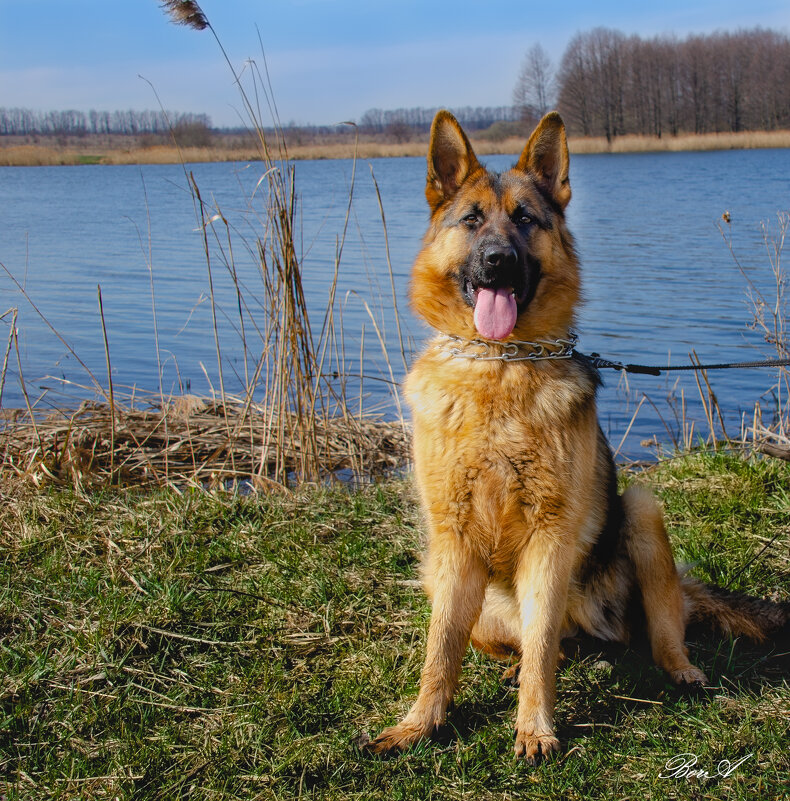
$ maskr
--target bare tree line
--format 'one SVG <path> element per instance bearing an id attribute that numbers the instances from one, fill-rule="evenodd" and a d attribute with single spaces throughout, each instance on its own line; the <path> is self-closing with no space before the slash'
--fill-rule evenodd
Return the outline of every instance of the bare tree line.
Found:
<path id="1" fill-rule="evenodd" d="M 575 35 L 569 42 L 556 70 L 540 44 L 533 45 L 527 52 L 513 92 L 513 106 L 456 108 L 451 110 L 468 131 L 480 131 L 494 127 L 511 134 L 514 123 L 531 124 L 550 108 L 558 107 L 573 135 L 604 136 L 609 139 L 627 134 L 660 136 L 684 133 L 732 132 L 790 128 L 790 36 L 763 28 L 678 37 L 667 35 L 645 38 L 610 29 L 598 28 Z M 75 136 L 87 134 L 163 135 L 173 131 L 204 140 L 211 134 L 209 115 L 155 111 L 58 111 L 38 112 L 21 108 L 0 108 L 0 135 L 52 135 Z M 403 140 L 428 131 L 437 108 L 368 109 L 359 119 L 359 129 L 367 134 Z M 319 133 L 331 136 L 348 132 L 302 125 L 305 135 Z"/>
<path id="2" fill-rule="evenodd" d="M 681 133 L 734 132 L 749 130 L 770 130 L 790 127 L 790 38 L 784 34 L 760 28 L 732 33 L 723 32 L 685 37 L 661 36 L 645 39 L 609 29 L 599 28 L 573 36 L 565 50 L 555 75 L 541 45 L 534 45 L 527 53 L 514 93 L 514 101 L 524 118 L 536 117 L 555 102 L 572 133 L 588 136 L 604 136 L 608 139 L 625 134 L 661 136 Z"/>
<path id="3" fill-rule="evenodd" d="M 182 131 L 211 130 L 211 118 L 205 114 L 126 110 L 85 112 L 74 110 L 40 112 L 24 108 L 0 108 L 0 136 L 6 135 L 79 136 L 88 134 L 159 135 Z M 390 137 L 408 139 L 414 133 L 428 131 L 437 108 L 402 108 L 393 110 L 371 109 L 364 113 L 359 121 L 359 127 L 367 134 L 384 134 Z M 520 119 L 518 110 L 510 106 L 496 107 L 466 107 L 453 110 L 460 121 L 470 130 L 484 129 L 499 121 L 511 122 Z M 306 134 L 327 135 L 349 133 L 344 127 L 298 126 Z M 225 129 L 226 133 L 239 133 L 234 129 Z M 290 131 L 297 126 L 285 126 Z"/>
<path id="4" fill-rule="evenodd" d="M 121 134 L 125 135 L 164 134 L 172 130 L 202 128 L 207 130 L 211 128 L 210 116 L 204 114 L 180 113 L 157 111 L 93 111 L 85 112 L 74 110 L 40 112 L 22 108 L 0 108 L 0 135 L 49 135 L 78 136 L 86 134 Z"/>
<path id="5" fill-rule="evenodd" d="M 428 131 L 438 108 L 402 108 L 393 110 L 371 109 L 365 112 L 359 120 L 360 127 L 368 133 L 381 133 L 400 125 L 404 125 L 415 131 Z M 511 106 L 501 106 L 499 107 L 466 107 L 450 109 L 462 125 L 471 130 L 478 130 L 489 127 L 496 122 L 507 122 L 519 120 L 519 111 Z"/>

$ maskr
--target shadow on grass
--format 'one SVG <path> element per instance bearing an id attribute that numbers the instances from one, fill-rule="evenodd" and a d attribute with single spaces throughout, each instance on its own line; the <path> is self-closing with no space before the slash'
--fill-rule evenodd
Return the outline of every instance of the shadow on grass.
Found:
<path id="1" fill-rule="evenodd" d="M 557 731 L 565 752 L 590 739 L 591 733 L 619 727 L 650 705 L 671 714 L 692 707 L 699 710 L 707 708 L 723 693 L 737 692 L 758 696 L 764 689 L 781 687 L 790 673 L 790 639 L 784 633 L 776 641 L 763 644 L 721 636 L 701 626 L 689 627 L 687 639 L 691 660 L 707 673 L 710 683 L 706 687 L 678 686 L 653 662 L 647 637 L 640 637 L 629 645 L 607 642 L 584 634 L 563 640 L 565 659 L 558 670 Z M 467 687 L 458 703 L 451 706 L 447 722 L 430 738 L 435 747 L 448 747 L 473 740 L 498 720 L 505 729 L 512 729 L 517 703 L 518 679 L 503 677 L 497 687 Z M 505 671 L 508 664 L 490 661 Z"/>

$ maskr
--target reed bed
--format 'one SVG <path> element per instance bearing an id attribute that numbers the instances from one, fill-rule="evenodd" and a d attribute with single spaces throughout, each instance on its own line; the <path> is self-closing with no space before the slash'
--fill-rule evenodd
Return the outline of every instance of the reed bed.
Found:
<path id="1" fill-rule="evenodd" d="M 757 149 L 786 148 L 790 147 L 790 131 L 783 130 L 773 131 L 746 131 L 734 133 L 717 133 L 666 135 L 661 137 L 631 135 L 619 136 L 608 142 L 605 137 L 570 137 L 569 148 L 573 154 L 619 153 L 700 151 L 740 149 Z"/>
<path id="2" fill-rule="evenodd" d="M 0 166 L 53 166 L 76 165 L 84 162 L 87 154 L 74 149 L 47 145 L 28 144 L 0 147 Z"/>
<path id="3" fill-rule="evenodd" d="M 99 287 L 99 311 L 105 346 L 106 374 L 104 381 L 80 359 L 9 272 L 17 288 L 91 379 L 81 397 L 93 397 L 75 409 L 42 415 L 26 391 L 16 333 L 16 309 L 1 315 L 11 320 L 0 385 L 0 410 L 9 362 L 15 356 L 26 410 L 8 413 L 0 421 L 0 470 L 28 476 L 38 483 L 52 480 L 78 484 L 227 484 L 244 480 L 256 487 L 287 487 L 301 483 L 319 483 L 333 476 L 364 482 L 405 463 L 408 450 L 408 431 L 395 396 L 396 419 L 387 421 L 364 408 L 361 383 L 358 396 L 349 397 L 348 373 L 365 374 L 364 351 L 357 362 L 347 356 L 337 285 L 353 201 L 355 168 L 352 173 L 343 229 L 337 236 L 333 279 L 317 323 L 312 317 L 303 285 L 304 267 L 294 166 L 278 116 L 265 66 L 247 65 L 243 82 L 228 58 L 248 121 L 249 157 L 264 163 L 263 174 L 243 206 L 248 212 L 241 231 L 185 166 L 204 151 L 173 146 L 183 169 L 202 239 L 211 316 L 211 331 L 217 354 L 210 399 L 171 397 L 163 390 L 163 364 L 157 330 L 153 264 L 147 254 L 159 388 L 141 410 L 137 390 L 126 402 L 113 385 L 112 361 Z M 224 48 L 197 4 L 180 0 L 162 4 L 177 22 L 212 32 L 224 56 Z M 366 303 L 383 354 L 385 382 L 397 386 L 379 323 Z M 233 396 L 226 389 L 225 372 L 237 356 L 244 390 Z M 225 309 L 217 299 L 220 282 L 231 282 L 232 306 Z M 230 345 L 219 333 L 224 317 L 238 334 L 238 344 Z M 406 367 L 403 341 L 399 351 Z M 274 121 L 264 127 L 264 116 Z"/>
<path id="4" fill-rule="evenodd" d="M 349 416 L 317 418 L 311 436 L 301 440 L 291 437 L 283 450 L 272 443 L 269 435 L 273 425 L 282 429 L 299 427 L 292 411 L 247 402 L 244 398 L 226 397 L 224 404 L 215 399 L 187 395 L 171 398 L 164 406 L 124 404 L 85 400 L 76 411 L 58 411 L 34 420 L 25 411 L 6 412 L 0 422 L 0 475 L 26 477 L 38 486 L 50 484 L 82 487 L 102 485 L 145 486 L 160 485 L 222 487 L 241 484 L 253 491 L 284 487 L 270 478 L 280 469 L 288 475 L 299 473 L 307 450 L 317 449 L 320 479 L 337 476 L 372 479 L 391 474 L 408 462 L 410 435 L 407 427 L 398 421 Z M 281 415 L 291 416 L 290 420 L 280 420 Z"/>
<path id="5" fill-rule="evenodd" d="M 166 164 L 211 162 L 260 161 L 262 156 L 255 145 L 222 144 L 221 139 L 216 145 L 209 147 L 177 147 L 173 145 L 144 146 L 133 142 L 121 147 L 108 145 L 106 143 L 58 146 L 47 144 L 29 144 L 0 147 L 0 166 L 75 165 L 89 163 L 114 164 Z M 618 137 L 609 142 L 603 137 L 569 137 L 569 149 L 575 154 L 703 151 L 735 149 L 790 148 L 790 131 L 779 131 L 695 134 L 657 137 L 630 135 Z M 417 135 L 413 140 L 405 142 L 388 141 L 384 139 L 311 143 L 289 145 L 288 158 L 295 160 L 407 157 L 424 157 L 428 140 Z M 523 137 L 511 137 L 498 141 L 471 138 L 479 155 L 516 154 L 523 148 Z"/>

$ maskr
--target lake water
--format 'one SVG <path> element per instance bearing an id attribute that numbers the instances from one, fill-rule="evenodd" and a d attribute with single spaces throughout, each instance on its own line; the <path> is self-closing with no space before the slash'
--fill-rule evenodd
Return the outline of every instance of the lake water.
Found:
<path id="1" fill-rule="evenodd" d="M 27 297 L 0 271 L 0 314 L 16 306 L 22 369 L 28 392 L 41 408 L 75 405 L 88 395 L 86 373 L 31 305 L 31 300 L 90 370 L 106 384 L 105 354 L 97 298 L 100 284 L 116 389 L 120 385 L 153 391 L 159 387 L 152 307 L 153 290 L 164 390 L 208 394 L 218 383 L 208 275 L 202 237 L 185 170 L 179 166 L 115 166 L 0 168 L 0 263 L 24 286 Z M 582 261 L 585 301 L 579 317 L 580 350 L 627 362 L 685 364 L 693 348 L 703 361 L 735 361 L 773 355 L 758 332 L 751 331 L 745 282 L 718 228 L 725 209 L 733 222 L 725 227 L 744 266 L 771 296 L 772 277 L 760 223 L 776 228 L 777 212 L 790 209 L 790 149 L 701 153 L 572 156 L 572 200 L 567 213 Z M 396 380 L 402 377 L 384 235 L 371 169 L 379 186 L 387 225 L 387 238 L 409 361 L 429 333 L 408 311 L 406 292 L 409 270 L 426 225 L 427 213 L 423 198 L 424 158 L 358 162 L 349 227 L 341 259 L 338 298 L 342 309 L 348 373 L 388 378 L 366 302 L 387 342 Z M 304 284 L 315 327 L 320 328 L 346 211 L 353 166 L 350 161 L 297 162 L 296 175 Z M 265 193 L 255 188 L 263 172 L 260 164 L 190 165 L 203 199 L 217 205 L 231 224 L 234 262 L 251 308 L 262 294 L 254 241 L 261 231 Z M 630 377 L 628 397 L 617 373 L 607 371 L 600 401 L 603 427 L 617 445 L 643 392 L 655 403 L 641 408 L 624 451 L 633 456 L 646 455 L 638 443 L 654 434 L 666 441 L 667 433 L 658 413 L 675 426 L 669 395 L 686 395 L 689 415 L 702 420 L 694 377 Z M 227 391 L 239 391 L 244 359 L 238 328 L 238 299 L 221 257 L 229 243 L 212 244 L 213 279 Z M 711 373 L 713 387 L 733 429 L 775 379 L 774 371 L 754 369 Z M 6 408 L 24 406 L 16 356 L 12 351 L 1 403 Z M 368 405 L 393 410 L 387 383 L 369 380 L 364 385 Z M 497 170 L 510 166 L 512 156 L 483 159 Z M 5 354 L 10 318 L 0 320 L 0 346 Z M 253 365 L 262 345 L 247 331 Z M 359 356 L 363 335 L 367 357 L 360 371 Z"/>

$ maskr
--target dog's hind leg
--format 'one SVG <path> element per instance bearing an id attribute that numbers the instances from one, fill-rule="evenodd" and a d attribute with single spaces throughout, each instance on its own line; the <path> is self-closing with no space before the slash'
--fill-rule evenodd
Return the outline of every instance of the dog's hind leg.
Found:
<path id="1" fill-rule="evenodd" d="M 513 661 L 501 676 L 503 681 L 514 686 L 519 684 L 521 648 L 521 618 L 515 593 L 495 584 L 489 584 L 481 613 L 471 633 L 471 643 L 474 648 L 497 660 Z M 578 627 L 570 625 L 561 632 L 561 638 L 575 635 Z M 558 664 L 566 658 L 560 646 L 558 657 Z"/>
<path id="2" fill-rule="evenodd" d="M 488 586 L 482 610 L 471 634 L 471 643 L 473 647 L 496 659 L 505 660 L 520 654 L 520 615 L 515 594 L 493 583 Z"/>
<path id="3" fill-rule="evenodd" d="M 706 675 L 690 663 L 684 642 L 686 626 L 683 595 L 671 549 L 664 526 L 662 513 L 655 499 L 649 492 L 637 487 L 631 487 L 622 496 L 625 518 L 623 533 L 625 547 L 633 566 L 641 594 L 653 657 L 657 664 L 665 670 L 676 684 L 707 684 Z"/>

